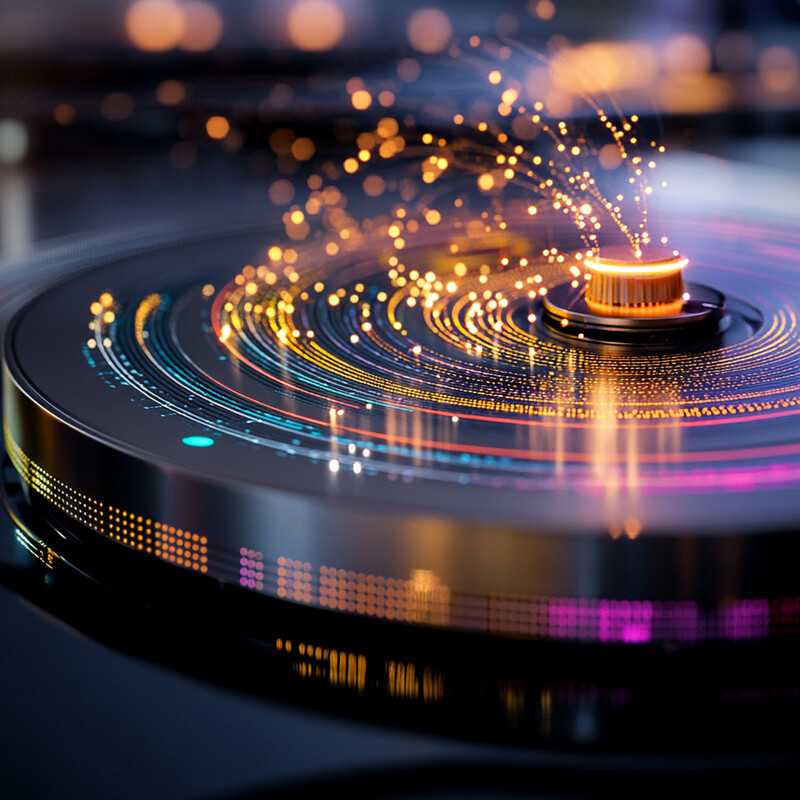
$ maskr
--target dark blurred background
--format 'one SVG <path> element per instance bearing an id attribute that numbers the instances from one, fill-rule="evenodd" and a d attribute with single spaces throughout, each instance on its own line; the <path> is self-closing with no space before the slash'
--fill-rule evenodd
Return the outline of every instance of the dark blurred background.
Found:
<path id="1" fill-rule="evenodd" d="M 357 76 L 387 86 L 379 103 L 391 112 L 401 93 L 413 93 L 421 61 L 466 44 L 470 36 L 509 38 L 555 57 L 547 108 L 555 114 L 570 116 L 580 91 L 608 90 L 626 111 L 657 120 L 669 152 L 703 153 L 761 165 L 778 173 L 795 172 L 800 164 L 800 0 L 620 0 L 599 3 L 592 0 L 506 0 L 421 3 L 363 0 L 1 0 L 0 25 L 0 254 L 11 258 L 25 254 L 36 241 L 93 230 L 110 229 L 216 210 L 275 210 L 274 179 L 297 170 L 305 155 L 269 140 L 276 127 L 302 127 L 315 136 L 347 98 L 346 81 Z M 772 203 L 763 195 L 767 208 L 791 206 L 794 196 Z M 571 80 L 576 71 L 587 76 L 580 87 Z"/>

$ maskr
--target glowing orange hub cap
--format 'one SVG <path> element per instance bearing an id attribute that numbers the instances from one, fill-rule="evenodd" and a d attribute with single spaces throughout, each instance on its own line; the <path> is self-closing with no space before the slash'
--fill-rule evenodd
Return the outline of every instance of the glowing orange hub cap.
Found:
<path id="1" fill-rule="evenodd" d="M 682 271 L 689 259 L 678 256 L 666 259 L 650 260 L 621 259 L 593 256 L 587 258 L 584 262 L 590 276 L 585 293 L 586 302 L 591 312 L 600 316 L 627 317 L 665 317 L 680 314 L 684 304 Z"/>

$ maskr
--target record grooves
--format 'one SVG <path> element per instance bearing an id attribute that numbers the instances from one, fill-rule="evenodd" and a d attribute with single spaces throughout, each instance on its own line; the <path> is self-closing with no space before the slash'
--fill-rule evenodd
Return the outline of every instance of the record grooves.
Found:
<path id="1" fill-rule="evenodd" d="M 5 339 L 4 402 L 6 449 L 21 482 L 20 533 L 56 576 L 74 568 L 134 603 L 140 590 L 145 607 L 186 608 L 195 598 L 221 638 L 260 641 L 304 692 L 316 684 L 324 705 L 369 706 L 375 715 L 424 725 L 502 741 L 651 751 L 790 752 L 797 739 L 754 732 L 765 709 L 787 720 L 796 710 L 800 591 L 795 564 L 800 439 L 796 424 L 800 372 L 794 264 L 773 258 L 765 269 L 756 244 L 718 257 L 719 228 L 687 221 L 697 279 L 726 295 L 725 325 L 665 346 L 577 341 L 541 326 L 527 290 L 535 275 L 554 287 L 560 275 L 543 263 L 498 263 L 481 273 L 487 252 L 440 258 L 446 228 L 404 252 L 405 269 L 454 288 L 409 303 L 408 285 L 388 276 L 379 245 L 326 262 L 310 243 L 292 269 L 277 270 L 268 260 L 269 232 L 246 226 L 138 254 L 120 249 L 101 267 L 70 278 L 30 302 L 10 323 Z M 484 275 L 497 301 L 483 316 L 471 312 Z M 642 724 L 652 737 L 638 744 L 633 731 Z M 768 234 L 789 241 L 795 234 L 777 227 Z M 508 233 L 525 241 L 520 220 Z"/>

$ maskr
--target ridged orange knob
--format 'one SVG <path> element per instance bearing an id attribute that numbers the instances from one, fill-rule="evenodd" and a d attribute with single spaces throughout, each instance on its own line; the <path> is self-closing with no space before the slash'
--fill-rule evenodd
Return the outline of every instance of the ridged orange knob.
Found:
<path id="1" fill-rule="evenodd" d="M 583 261 L 591 278 L 586 283 L 585 300 L 591 312 L 599 316 L 628 317 L 665 317 L 680 314 L 684 304 L 682 271 L 689 261 L 685 258 L 679 257 L 657 260 L 629 260 L 592 256 Z"/>

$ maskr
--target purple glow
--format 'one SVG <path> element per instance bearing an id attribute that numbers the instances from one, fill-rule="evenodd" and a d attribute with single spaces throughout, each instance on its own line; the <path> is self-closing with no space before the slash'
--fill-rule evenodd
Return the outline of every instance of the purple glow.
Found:
<path id="1" fill-rule="evenodd" d="M 752 640 L 800 632 L 800 597 L 768 599 L 760 598 L 739 599 L 706 606 L 690 600 L 662 601 L 499 595 L 483 597 L 451 591 L 446 606 L 438 612 L 448 625 L 461 629 L 532 638 L 642 645 L 655 642 L 693 643 L 708 640 Z M 359 576 L 329 567 L 321 567 L 315 572 L 308 563 L 281 558 L 264 562 L 262 554 L 249 551 L 258 558 L 241 559 L 247 564 L 240 569 L 240 583 L 258 591 L 267 591 L 306 604 L 335 608 L 353 613 L 368 613 L 359 609 L 371 606 L 370 616 L 404 620 L 407 614 L 406 597 L 410 581 L 397 578 Z M 358 587 L 349 585 L 357 576 L 363 585 Z"/>

